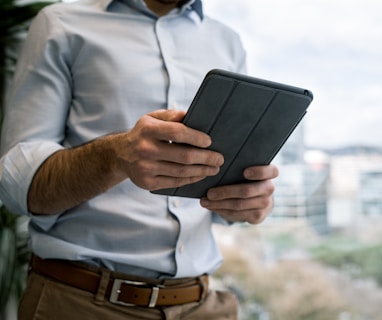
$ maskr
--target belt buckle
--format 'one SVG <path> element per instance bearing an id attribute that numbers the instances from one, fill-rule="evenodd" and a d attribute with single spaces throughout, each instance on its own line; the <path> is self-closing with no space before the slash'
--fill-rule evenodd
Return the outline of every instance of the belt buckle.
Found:
<path id="1" fill-rule="evenodd" d="M 145 282 L 133 281 L 122 279 L 114 279 L 112 289 L 109 300 L 111 303 L 120 305 L 125 306 L 137 306 L 134 304 L 132 304 L 121 301 L 118 300 L 119 296 L 121 292 L 121 286 L 122 284 L 126 284 L 136 286 L 145 286 L 151 287 L 152 292 L 151 293 L 150 300 L 148 306 L 150 308 L 155 308 L 158 297 L 159 291 L 159 287 L 157 286 L 151 286 L 147 283 Z"/>

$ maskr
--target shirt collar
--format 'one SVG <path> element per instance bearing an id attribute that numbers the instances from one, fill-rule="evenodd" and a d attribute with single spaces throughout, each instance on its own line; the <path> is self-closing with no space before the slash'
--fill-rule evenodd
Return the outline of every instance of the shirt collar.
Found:
<path id="1" fill-rule="evenodd" d="M 203 12 L 202 1 L 200 0 L 195 0 L 191 5 L 191 7 L 199 16 L 202 21 L 204 16 Z"/>
<path id="2" fill-rule="evenodd" d="M 202 1 L 200 0 L 189 0 L 185 5 L 184 3 L 183 8 L 189 8 L 195 11 L 198 15 L 201 20 L 203 20 L 204 15 L 203 12 Z M 106 10 L 110 3 L 116 0 L 100 0 L 103 9 Z M 144 5 L 145 6 L 143 2 L 145 0 L 135 0 L 130 2 L 135 4 L 134 7 L 138 7 Z"/>

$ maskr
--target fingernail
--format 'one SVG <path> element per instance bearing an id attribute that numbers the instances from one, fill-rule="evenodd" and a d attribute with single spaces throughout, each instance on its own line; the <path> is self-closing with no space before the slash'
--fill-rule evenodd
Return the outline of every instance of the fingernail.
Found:
<path id="1" fill-rule="evenodd" d="M 215 162 L 216 166 L 220 166 L 223 165 L 224 161 L 224 158 L 220 156 L 218 157 L 217 157 Z"/>
<path id="2" fill-rule="evenodd" d="M 210 202 L 205 198 L 201 199 L 201 204 L 203 207 L 207 207 L 208 206 Z"/>
<path id="3" fill-rule="evenodd" d="M 246 170 L 245 170 L 244 174 L 245 178 L 249 179 L 253 178 L 255 174 L 253 170 L 249 169 L 248 169 Z"/>

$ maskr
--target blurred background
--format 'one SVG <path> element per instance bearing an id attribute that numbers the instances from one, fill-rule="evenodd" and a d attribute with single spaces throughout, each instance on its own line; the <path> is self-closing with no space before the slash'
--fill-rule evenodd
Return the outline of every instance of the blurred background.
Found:
<path id="1" fill-rule="evenodd" d="M 257 226 L 239 225 L 229 229 L 216 228 L 216 232 L 226 259 L 216 278 L 216 284 L 230 288 L 237 293 L 241 301 L 241 319 L 274 320 L 352 320 L 381 319 L 379 306 L 382 300 L 382 130 L 380 123 L 382 118 L 382 3 L 375 0 L 318 0 L 314 1 L 292 0 L 245 1 L 204 0 L 205 14 L 225 22 L 240 34 L 248 55 L 248 73 L 253 76 L 304 87 L 314 92 L 314 100 L 301 124 L 288 141 L 274 162 L 280 166 L 280 176 L 276 180 L 275 209 L 265 222 Z"/>
<path id="2" fill-rule="evenodd" d="M 226 260 L 213 279 L 213 286 L 231 289 L 240 299 L 240 320 L 381 320 L 380 305 L 382 298 L 382 134 L 382 18 L 382 2 L 375 0 L 317 0 L 313 1 L 299 0 L 235 0 L 204 0 L 205 14 L 226 23 L 239 33 L 247 51 L 248 73 L 253 76 L 307 88 L 314 92 L 314 100 L 305 118 L 274 161 L 280 167 L 280 176 L 276 179 L 275 209 L 266 221 L 256 227 L 242 224 L 228 228 L 216 227 L 215 232 Z M 26 248 L 25 221 L 12 219 L 1 206 L 0 245 L 0 319 L 15 320 L 15 305 L 23 284 L 23 278 L 28 252 Z M 2 41 L 2 48 L 8 47 L 7 73 L 11 73 L 18 41 L 6 42 Z M 4 7 L 0 24 L 3 30 L 8 17 L 17 17 L 16 11 L 7 11 L 14 0 L 0 0 Z M 23 36 L 14 26 L 11 30 L 16 40 Z M 13 19 L 14 24 L 20 27 L 20 20 Z M 10 292 L 16 297 L 9 302 Z"/>

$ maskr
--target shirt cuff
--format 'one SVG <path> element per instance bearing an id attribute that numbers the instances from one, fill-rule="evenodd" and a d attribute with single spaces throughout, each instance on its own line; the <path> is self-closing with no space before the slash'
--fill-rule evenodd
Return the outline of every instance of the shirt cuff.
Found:
<path id="1" fill-rule="evenodd" d="M 27 197 L 29 188 L 35 173 L 44 161 L 51 155 L 64 147 L 54 142 L 38 141 L 20 143 L 8 151 L 0 160 L 0 196 L 4 204 L 12 213 L 20 215 L 32 215 L 28 210 Z"/>

